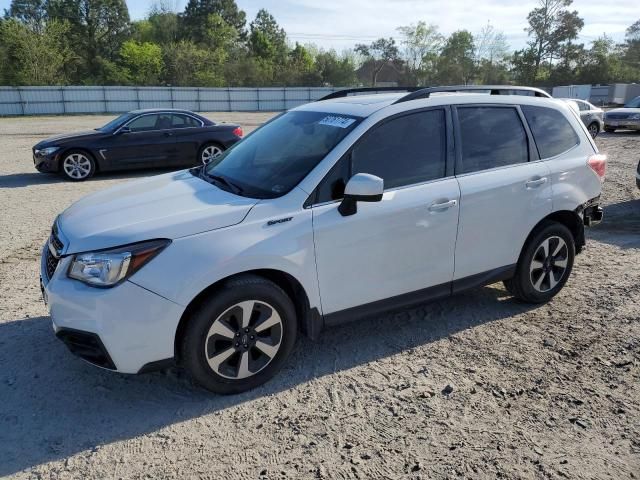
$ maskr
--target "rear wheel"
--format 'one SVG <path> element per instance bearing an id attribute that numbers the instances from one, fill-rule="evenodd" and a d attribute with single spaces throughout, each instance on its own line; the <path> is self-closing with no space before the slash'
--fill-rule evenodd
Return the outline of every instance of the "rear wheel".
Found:
<path id="1" fill-rule="evenodd" d="M 597 122 L 592 122 L 587 128 L 592 138 L 595 139 L 600 131 L 599 126 Z"/>
<path id="2" fill-rule="evenodd" d="M 239 393 L 259 386 L 275 375 L 280 369 L 293 349 L 296 339 L 297 325 L 294 305 L 285 292 L 273 282 L 257 276 L 247 275 L 230 281 L 192 315 L 181 343 L 180 360 L 196 381 L 212 392 L 224 394 Z"/>
<path id="3" fill-rule="evenodd" d="M 199 160 L 202 164 L 206 164 L 210 163 L 213 159 L 219 156 L 224 152 L 224 148 L 218 144 L 214 143 L 204 144 L 199 153 Z"/>
<path id="4" fill-rule="evenodd" d="M 575 255 L 575 242 L 572 234 L 564 225 L 554 222 L 545 222 L 530 239 L 525 246 L 519 260 L 514 277 L 504 282 L 508 291 L 520 300 L 531 303 L 543 303 L 548 301 L 560 291 L 567 281 L 571 272 Z"/>
<path id="5" fill-rule="evenodd" d="M 66 153 L 61 160 L 60 171 L 65 178 L 72 181 L 83 181 L 91 177 L 95 173 L 96 167 L 95 162 L 91 155 L 86 152 L 79 150 L 73 150 Z"/>

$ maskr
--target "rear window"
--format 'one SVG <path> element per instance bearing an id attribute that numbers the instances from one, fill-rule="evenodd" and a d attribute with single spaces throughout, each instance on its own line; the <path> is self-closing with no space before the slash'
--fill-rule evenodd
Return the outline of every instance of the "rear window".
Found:
<path id="1" fill-rule="evenodd" d="M 579 143 L 579 138 L 571 125 L 564 115 L 560 111 L 550 108 L 526 105 L 522 105 L 521 108 L 529 125 L 538 149 L 539 154 L 542 159 L 553 157 L 563 153 L 572 148 Z"/>

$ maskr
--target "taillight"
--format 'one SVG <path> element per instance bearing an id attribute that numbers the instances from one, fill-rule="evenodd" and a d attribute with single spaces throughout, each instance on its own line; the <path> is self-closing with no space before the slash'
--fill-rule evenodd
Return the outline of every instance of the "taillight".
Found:
<path id="1" fill-rule="evenodd" d="M 603 154 L 596 154 L 588 157 L 588 164 L 590 168 L 594 171 L 601 181 L 604 181 L 606 169 L 607 160 L 607 156 Z"/>
<path id="2" fill-rule="evenodd" d="M 239 137 L 243 137 L 243 129 L 240 127 L 238 127 L 234 129 L 232 133 L 237 136 Z"/>

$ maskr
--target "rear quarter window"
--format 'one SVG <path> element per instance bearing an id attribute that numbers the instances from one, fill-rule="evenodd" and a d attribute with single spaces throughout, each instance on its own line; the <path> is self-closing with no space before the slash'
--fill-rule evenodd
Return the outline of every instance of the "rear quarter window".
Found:
<path id="1" fill-rule="evenodd" d="M 579 143 L 579 138 L 575 131 L 567 119 L 560 111 L 550 108 L 526 105 L 522 105 L 521 108 L 532 132 L 539 154 L 542 159 L 549 158 L 559 155 L 569 150 Z"/>

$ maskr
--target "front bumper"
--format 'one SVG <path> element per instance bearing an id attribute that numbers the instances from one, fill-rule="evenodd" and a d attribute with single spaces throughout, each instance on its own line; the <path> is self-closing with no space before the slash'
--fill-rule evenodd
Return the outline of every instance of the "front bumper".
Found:
<path id="1" fill-rule="evenodd" d="M 604 119 L 605 128 L 621 129 L 636 130 L 640 130 L 640 120 L 621 119 L 617 120 L 611 119 Z"/>
<path id="2" fill-rule="evenodd" d="M 138 373 L 142 370 L 148 370 L 148 364 L 158 364 L 174 357 L 175 335 L 179 321 L 184 311 L 183 307 L 129 281 L 108 289 L 94 288 L 65 276 L 73 256 L 62 257 L 49 279 L 47 275 L 46 244 L 42 253 L 41 270 L 43 294 L 48 304 L 55 333 L 75 354 L 95 365 L 124 373 Z"/>
<path id="3" fill-rule="evenodd" d="M 59 151 L 47 156 L 43 155 L 37 155 L 34 148 L 33 152 L 33 160 L 35 168 L 40 172 L 45 173 L 53 173 L 58 172 L 59 168 Z"/>

